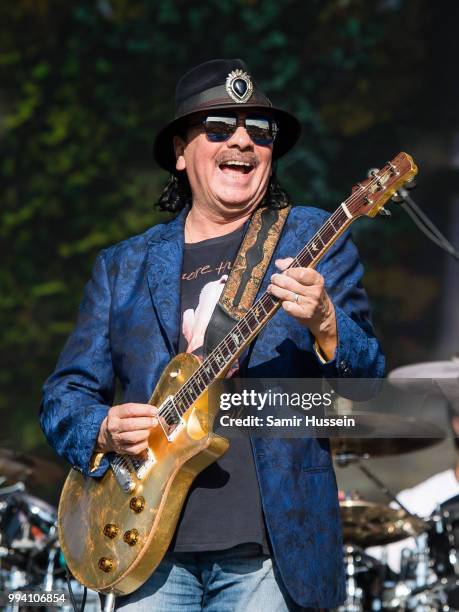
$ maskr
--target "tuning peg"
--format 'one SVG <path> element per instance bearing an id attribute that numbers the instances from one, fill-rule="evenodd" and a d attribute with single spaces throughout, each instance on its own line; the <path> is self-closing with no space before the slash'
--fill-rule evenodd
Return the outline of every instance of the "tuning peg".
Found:
<path id="1" fill-rule="evenodd" d="M 395 203 L 399 204 L 403 202 L 404 200 L 404 198 L 397 192 L 395 192 L 392 197 L 391 200 L 392 201 Z"/>
<path id="2" fill-rule="evenodd" d="M 408 190 L 414 189 L 417 185 L 417 182 L 415 178 L 412 178 L 412 179 L 408 181 L 404 184 L 404 188 Z"/>
<path id="3" fill-rule="evenodd" d="M 383 207 L 379 210 L 379 214 L 384 217 L 389 218 L 392 216 L 391 212 L 384 207 Z"/>

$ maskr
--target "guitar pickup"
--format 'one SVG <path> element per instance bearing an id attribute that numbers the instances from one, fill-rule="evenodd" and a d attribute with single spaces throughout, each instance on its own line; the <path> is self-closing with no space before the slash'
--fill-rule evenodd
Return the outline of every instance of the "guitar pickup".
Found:
<path id="1" fill-rule="evenodd" d="M 129 461 L 133 469 L 138 480 L 142 480 L 148 473 L 150 469 L 156 462 L 155 456 L 149 447 L 145 452 L 143 457 L 139 457 L 133 456 L 129 457 Z"/>
<path id="2" fill-rule="evenodd" d="M 180 414 L 174 402 L 174 395 L 169 395 L 159 408 L 158 412 L 160 416 L 159 423 L 168 441 L 172 442 L 173 440 L 185 424 L 184 420 Z"/>

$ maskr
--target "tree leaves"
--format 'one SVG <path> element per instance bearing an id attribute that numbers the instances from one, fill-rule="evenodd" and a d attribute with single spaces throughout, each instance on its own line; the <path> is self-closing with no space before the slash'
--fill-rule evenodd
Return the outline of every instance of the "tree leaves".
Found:
<path id="1" fill-rule="evenodd" d="M 342 186 L 331 170 L 343 136 L 359 134 L 391 121 L 410 88 L 413 95 L 419 85 L 415 69 L 424 60 L 418 34 L 422 27 L 427 3 L 417 0 L 391 11 L 381 3 L 368 3 L 361 0 L 313 2 L 294 0 L 209 0 L 201 4 L 184 0 L 78 0 L 74 2 L 18 0 L 1 4 L 0 60 L 2 132 L 0 174 L 2 185 L 1 222 L 0 316 L 2 323 L 1 367 L 6 377 L 0 396 L 0 408 L 7 409 L 13 396 L 35 413 L 43 378 L 50 372 L 73 321 L 82 289 L 98 250 L 145 229 L 163 218 L 153 207 L 166 175 L 153 164 L 152 145 L 155 132 L 173 116 L 173 94 L 178 77 L 193 65 L 215 57 L 241 57 L 276 105 L 293 110 L 303 122 L 304 134 L 294 153 L 279 162 L 279 175 L 296 200 L 332 208 Z M 21 430 L 8 433 L 20 441 Z M 411 37 L 400 35 L 408 27 Z"/>

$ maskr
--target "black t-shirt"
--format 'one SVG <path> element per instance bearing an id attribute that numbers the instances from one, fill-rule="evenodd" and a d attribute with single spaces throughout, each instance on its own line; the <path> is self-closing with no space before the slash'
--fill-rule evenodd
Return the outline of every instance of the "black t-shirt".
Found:
<path id="1" fill-rule="evenodd" d="M 248 436 L 230 439 L 230 447 L 226 453 L 197 476 L 192 486 L 179 522 L 173 547 L 176 552 L 195 552 L 227 549 L 242 543 L 253 542 L 261 544 L 265 552 L 269 553 L 251 444 Z M 244 228 L 223 236 L 191 244 L 185 244 L 181 283 L 181 330 L 179 352 L 190 352 L 202 356 L 204 335 L 213 311 L 222 291 L 241 243 L 244 232 Z M 237 365 L 230 370 L 234 374 L 237 370 Z"/>

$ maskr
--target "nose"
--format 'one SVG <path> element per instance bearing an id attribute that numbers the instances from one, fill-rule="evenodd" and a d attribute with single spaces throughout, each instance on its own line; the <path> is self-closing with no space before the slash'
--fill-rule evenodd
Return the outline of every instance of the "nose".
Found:
<path id="1" fill-rule="evenodd" d="M 226 142 L 227 146 L 231 148 L 236 147 L 242 150 L 253 150 L 253 143 L 244 126 L 239 125 L 236 130 L 230 138 Z"/>

